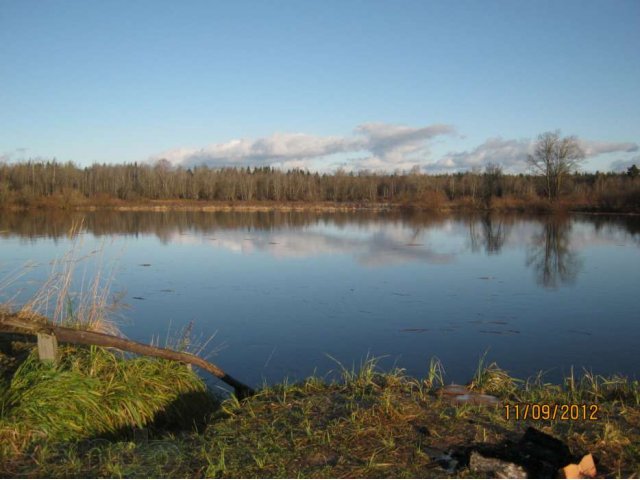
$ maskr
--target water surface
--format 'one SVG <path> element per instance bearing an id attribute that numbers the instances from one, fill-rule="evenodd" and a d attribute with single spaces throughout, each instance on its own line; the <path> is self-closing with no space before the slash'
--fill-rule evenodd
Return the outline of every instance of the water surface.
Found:
<path id="1" fill-rule="evenodd" d="M 123 300 L 129 305 L 121 329 L 129 337 L 141 341 L 160 339 L 192 322 L 194 335 L 203 339 L 216 334 L 203 353 L 238 378 L 254 384 L 300 379 L 314 373 L 324 375 L 339 368 L 335 360 L 350 368 L 369 356 L 382 357 L 383 368 L 402 367 L 411 375 L 424 376 L 430 357 L 438 357 L 444 364 L 448 381 L 464 382 L 470 379 L 481 354 L 522 379 L 545 369 L 550 380 L 558 380 L 573 367 L 603 374 L 619 373 L 637 378 L 640 362 L 637 352 L 640 327 L 636 305 L 640 274 L 640 218 L 631 216 L 590 216 L 538 217 L 511 215 L 444 216 L 421 214 L 204 213 L 200 212 L 98 212 L 76 214 L 40 213 L 1 214 L 0 221 L 0 280 L 28 262 L 35 264 L 25 276 L 2 287 L 1 296 L 20 304 L 49 275 L 51 260 L 62 257 L 75 240 L 67 235 L 73 224 L 80 224 L 81 250 L 102 258 L 76 268 L 76 287 L 91 277 L 97 263 L 106 271 L 115 265 L 112 290 L 124 292 Z"/>

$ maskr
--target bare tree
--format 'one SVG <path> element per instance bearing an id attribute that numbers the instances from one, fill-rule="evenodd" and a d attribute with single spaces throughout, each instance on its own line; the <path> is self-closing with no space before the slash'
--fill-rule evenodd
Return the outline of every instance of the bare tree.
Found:
<path id="1" fill-rule="evenodd" d="M 585 156 L 584 152 L 579 145 L 576 136 L 560 138 L 560 131 L 546 132 L 539 136 L 535 146 L 534 154 L 528 156 L 528 162 L 533 170 L 543 175 L 545 179 L 547 195 L 549 200 L 557 199 L 560 193 L 562 181 L 564 177 L 577 169 Z"/>
<path id="2" fill-rule="evenodd" d="M 501 197 L 503 193 L 502 182 L 503 173 L 502 168 L 499 164 L 492 163 L 488 163 L 485 168 L 485 171 L 483 177 L 483 188 L 484 190 L 483 195 L 486 207 L 490 207 L 492 199 L 495 196 Z"/>

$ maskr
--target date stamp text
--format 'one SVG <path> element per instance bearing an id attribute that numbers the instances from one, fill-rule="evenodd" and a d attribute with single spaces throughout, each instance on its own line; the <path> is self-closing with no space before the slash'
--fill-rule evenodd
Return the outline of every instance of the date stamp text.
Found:
<path id="1" fill-rule="evenodd" d="M 506 420 L 547 420 L 570 421 L 597 421 L 599 418 L 599 405 L 595 404 L 560 404 L 526 403 L 517 403 L 513 404 L 504 404 L 504 414 Z"/>

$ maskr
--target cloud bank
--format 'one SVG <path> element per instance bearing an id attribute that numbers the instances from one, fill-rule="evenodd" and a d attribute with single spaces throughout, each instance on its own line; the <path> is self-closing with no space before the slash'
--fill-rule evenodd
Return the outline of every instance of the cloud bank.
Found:
<path id="1" fill-rule="evenodd" d="M 224 143 L 216 144 L 200 149 L 191 149 L 181 148 L 168 151 L 156 156 L 160 158 L 165 158 L 175 165 L 194 166 L 203 164 L 214 167 L 230 166 L 269 165 L 273 163 L 316 158 L 328 156 L 337 153 L 351 151 L 358 149 L 354 139 L 335 137 L 323 137 L 297 133 L 277 133 L 267 137 L 253 140 L 247 139 L 237 139 Z"/>
<path id="2" fill-rule="evenodd" d="M 529 140 L 506 140 L 498 137 L 489 139 L 471 151 L 451 152 L 438 161 L 426 167 L 427 170 L 438 171 L 455 171 L 470 170 L 476 168 L 481 168 L 485 166 L 489 163 L 500 165 L 505 171 L 513 171 L 522 170 L 526 168 L 527 155 L 533 151 L 533 141 Z"/>
<path id="3" fill-rule="evenodd" d="M 152 157 L 152 161 L 164 158 L 176 166 L 189 167 L 203 165 L 214 167 L 237 166 L 270 166 L 274 165 L 286 167 L 297 166 L 304 168 L 309 166 L 312 161 L 338 154 L 351 154 L 364 153 L 364 156 L 350 163 L 357 169 L 365 169 L 384 170 L 410 167 L 416 164 L 428 154 L 428 141 L 438 136 L 455 134 L 455 129 L 451 125 L 436 124 L 418 128 L 401 125 L 378 123 L 369 123 L 357 126 L 351 136 L 318 136 L 300 133 L 277 133 L 267 137 L 255 139 L 237 139 L 199 149 L 180 148 L 166 151 Z"/>
<path id="4" fill-rule="evenodd" d="M 605 142 L 597 141 L 581 140 L 580 142 L 581 146 L 585 153 L 586 157 L 593 157 L 601 154 L 614 153 L 628 153 L 637 152 L 639 148 L 638 144 L 629 142 Z"/>
<path id="5" fill-rule="evenodd" d="M 507 172 L 515 173 L 527 170 L 527 157 L 534 150 L 535 139 L 505 139 L 500 137 L 490 138 L 474 148 L 460 151 L 452 151 L 433 159 L 431 144 L 438 137 L 457 137 L 456 128 L 446 124 L 435 124 L 419 127 L 382 123 L 365 123 L 356 127 L 350 136 L 321 136 L 302 133 L 276 133 L 266 137 L 254 139 L 237 139 L 200 148 L 177 148 L 152 156 L 151 162 L 166 158 L 173 166 L 191 167 L 203 165 L 211 167 L 222 167 L 271 166 L 284 169 L 297 168 L 313 170 L 331 170 L 339 167 L 356 171 L 367 170 L 377 172 L 407 171 L 417 166 L 424 172 L 451 172 L 482 169 L 489 163 L 499 165 Z M 587 158 L 616 153 L 628 154 L 639 151 L 639 144 L 630 142 L 610 142 L 578 139 Z M 618 164 L 611 167 L 621 168 Z M 620 162 L 629 161 L 623 158 Z"/>

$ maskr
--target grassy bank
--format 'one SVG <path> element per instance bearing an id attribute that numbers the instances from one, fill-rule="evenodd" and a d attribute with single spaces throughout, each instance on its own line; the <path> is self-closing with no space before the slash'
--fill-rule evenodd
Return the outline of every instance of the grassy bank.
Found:
<path id="1" fill-rule="evenodd" d="M 59 366 L 43 365 L 36 361 L 30 345 L 5 339 L 0 396 L 0 476 L 102 477 L 473 477 L 479 474 L 466 465 L 471 449 L 519 449 L 517 441 L 529 425 L 564 441 L 575 456 L 591 452 L 596 460 L 599 475 L 614 477 L 640 476 L 640 388 L 637 381 L 588 375 L 566 379 L 563 385 L 548 385 L 541 376 L 524 383 L 511 378 L 495 365 L 481 366 L 468 388 L 496 396 L 500 402 L 492 406 L 453 403 L 448 397 L 437 394 L 444 381 L 440 364 L 432 362 L 423 379 L 407 378 L 400 371 L 379 373 L 371 360 L 356 372 L 344 370 L 341 381 L 329 382 L 315 377 L 294 385 L 283 384 L 262 389 L 256 396 L 241 402 L 232 397 L 217 402 L 199 378 L 182 364 L 142 358 L 130 359 L 99 348 L 65 348 Z M 597 406 L 597 420 L 540 420 L 505 418 L 505 403 L 585 404 Z M 458 462 L 457 466 L 447 462 L 447 454 Z"/>

